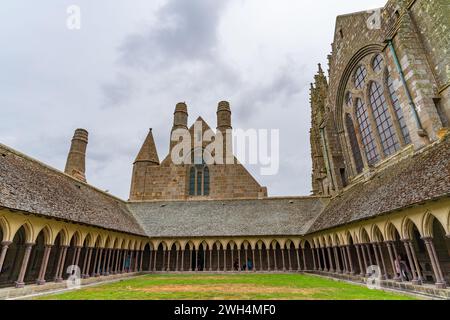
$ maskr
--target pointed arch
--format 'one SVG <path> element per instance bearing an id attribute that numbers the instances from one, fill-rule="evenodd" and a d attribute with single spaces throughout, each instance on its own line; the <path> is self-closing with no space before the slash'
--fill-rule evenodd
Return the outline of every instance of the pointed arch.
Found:
<path id="1" fill-rule="evenodd" d="M 439 224 L 444 230 L 445 232 L 445 224 L 444 224 L 434 215 L 429 211 L 427 211 L 424 216 L 422 220 L 422 228 L 423 232 L 422 236 L 429 237 L 434 237 L 433 230 L 433 224 L 435 220 L 436 220 Z"/>
<path id="2" fill-rule="evenodd" d="M 11 229 L 8 221 L 5 217 L 1 216 L 0 217 L 0 227 L 3 234 L 3 239 L 0 239 L 0 241 L 7 241 L 9 238 L 10 240 L 11 233 Z"/>
<path id="3" fill-rule="evenodd" d="M 423 236 L 420 226 L 418 226 L 414 223 L 415 222 L 408 217 L 406 217 L 402 220 L 401 235 L 402 239 L 408 239 L 412 240 L 413 238 L 413 231 L 414 227 L 416 227 L 420 234 L 420 236 Z"/>

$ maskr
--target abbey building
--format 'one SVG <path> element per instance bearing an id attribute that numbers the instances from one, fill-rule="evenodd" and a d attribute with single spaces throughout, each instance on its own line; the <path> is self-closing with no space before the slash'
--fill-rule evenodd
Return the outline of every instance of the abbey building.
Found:
<path id="1" fill-rule="evenodd" d="M 267 189 L 259 184 L 240 163 L 209 163 L 195 151 L 207 149 L 205 145 L 194 147 L 182 157 L 196 161 L 176 164 L 170 155 L 160 161 L 151 130 L 130 167 L 132 174 L 129 200 L 119 199 L 90 185 L 84 162 L 89 161 L 88 132 L 79 128 L 73 137 L 65 171 L 61 172 L 4 145 L 0 145 L 0 286 L 21 288 L 29 286 L 42 287 L 68 279 L 71 266 L 77 266 L 83 282 L 148 272 L 304 272 L 363 282 L 370 276 L 371 265 L 379 269 L 380 286 L 449 298 L 450 266 L 450 61 L 449 10 L 447 1 L 409 0 L 390 0 L 379 11 L 357 12 L 338 17 L 328 67 L 320 66 L 311 86 L 311 119 L 312 195 L 270 198 Z M 206 131 L 211 127 L 200 117 L 189 127 L 188 107 L 184 102 L 175 106 L 174 123 L 170 133 L 183 128 L 196 137 L 196 127 Z M 218 103 L 216 133 L 232 129 L 232 107 L 225 101 Z M 224 133 L 225 146 L 231 144 Z M 176 147 L 172 140 L 169 151 Z"/>

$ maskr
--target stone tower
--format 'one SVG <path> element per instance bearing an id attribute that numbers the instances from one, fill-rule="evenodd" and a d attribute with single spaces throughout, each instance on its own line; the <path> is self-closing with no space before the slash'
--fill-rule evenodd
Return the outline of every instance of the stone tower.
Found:
<path id="1" fill-rule="evenodd" d="M 186 103 L 182 102 L 181 102 L 176 105 L 176 107 L 174 113 L 174 119 L 173 126 L 171 132 L 171 138 L 173 133 L 173 132 L 178 129 L 188 130 L 188 112 Z M 171 152 L 173 148 L 177 143 L 177 141 L 172 141 L 172 139 L 170 139 L 170 150 Z"/>
<path id="2" fill-rule="evenodd" d="M 143 197 L 145 192 L 146 186 L 151 181 L 147 181 L 148 174 L 151 169 L 160 165 L 160 163 L 153 135 L 151 128 L 134 162 L 130 194 L 130 198 L 139 199 Z"/>
<path id="3" fill-rule="evenodd" d="M 222 134 L 223 142 L 223 155 L 224 163 L 226 159 L 230 159 L 231 162 L 234 158 L 233 155 L 232 136 L 231 132 L 232 128 L 231 121 L 231 115 L 232 115 L 230 107 L 229 102 L 225 101 L 221 101 L 218 105 L 217 114 L 217 132 Z"/>
<path id="4" fill-rule="evenodd" d="M 84 129 L 76 129 L 72 140 L 70 149 L 67 160 L 65 169 L 65 173 L 72 176 L 77 179 L 81 181 L 86 182 L 85 171 L 85 158 L 88 141 L 88 132 Z"/>

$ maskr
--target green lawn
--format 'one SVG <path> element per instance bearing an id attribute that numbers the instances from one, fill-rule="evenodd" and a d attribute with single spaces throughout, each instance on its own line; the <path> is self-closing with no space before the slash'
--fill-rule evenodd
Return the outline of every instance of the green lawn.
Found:
<path id="1" fill-rule="evenodd" d="M 89 287 L 64 293 L 39 297 L 39 299 L 80 300 L 153 300 L 167 299 L 171 300 L 198 299 L 205 300 L 220 299 L 227 300 L 231 299 L 242 300 L 262 299 L 301 300 L 309 299 L 318 300 L 399 300 L 414 299 L 409 296 L 376 290 L 371 290 L 365 287 L 331 280 L 314 276 L 298 274 L 182 274 L 172 274 L 164 275 L 148 275 L 107 284 Z"/>

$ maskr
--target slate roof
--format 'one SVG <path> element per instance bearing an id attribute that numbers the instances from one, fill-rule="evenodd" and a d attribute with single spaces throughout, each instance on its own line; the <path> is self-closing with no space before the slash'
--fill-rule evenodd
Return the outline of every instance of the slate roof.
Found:
<path id="1" fill-rule="evenodd" d="M 138 235 L 145 235 L 144 231 L 127 209 L 125 202 L 72 178 L 57 170 L 49 167 L 37 161 L 27 157 L 5 146 L 0 143 L 0 207 L 18 210 L 55 218 L 81 223 Z"/>
<path id="2" fill-rule="evenodd" d="M 342 194 L 332 199 L 308 231 L 309 233 L 384 214 L 403 208 L 444 197 L 450 197 L 450 138 L 447 134 L 443 141 L 430 146 L 410 157 L 406 158 L 376 174 L 368 182 L 356 184 Z"/>
<path id="3" fill-rule="evenodd" d="M 300 235 L 306 232 L 314 220 L 323 209 L 328 201 L 328 198 L 314 197 L 300 197 L 298 198 L 272 198 L 257 200 L 174 201 L 160 202 L 129 202 L 128 207 L 150 237 L 185 237 L 232 236 L 259 236 L 282 235 Z"/>

